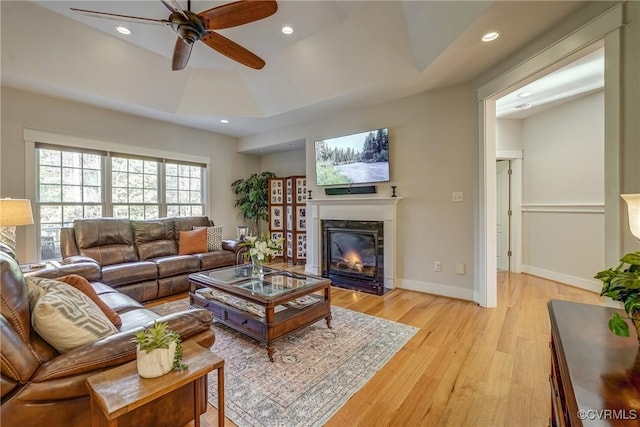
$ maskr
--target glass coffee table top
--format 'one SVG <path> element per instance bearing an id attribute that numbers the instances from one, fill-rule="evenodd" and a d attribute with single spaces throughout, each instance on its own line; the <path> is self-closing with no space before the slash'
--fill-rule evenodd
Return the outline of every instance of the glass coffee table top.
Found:
<path id="1" fill-rule="evenodd" d="M 191 277 L 210 284 L 223 288 L 227 287 L 245 291 L 255 295 L 260 295 L 266 297 L 272 297 L 281 295 L 315 285 L 327 279 L 281 270 L 277 270 L 269 267 L 263 267 L 264 275 L 264 279 L 260 280 L 255 278 L 251 278 L 252 266 L 248 264 L 201 272 L 192 274 Z"/>

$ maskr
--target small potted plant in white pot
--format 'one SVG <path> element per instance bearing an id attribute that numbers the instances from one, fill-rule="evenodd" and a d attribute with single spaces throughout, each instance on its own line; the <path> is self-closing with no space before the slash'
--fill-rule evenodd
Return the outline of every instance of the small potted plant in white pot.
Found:
<path id="1" fill-rule="evenodd" d="M 158 377 L 167 373 L 174 369 L 179 371 L 188 368 L 182 361 L 182 345 L 180 335 L 176 332 L 168 329 L 168 324 L 163 322 L 154 322 L 154 325 L 135 333 L 133 340 L 137 345 L 137 368 L 140 376 L 147 378 L 153 378 Z"/>

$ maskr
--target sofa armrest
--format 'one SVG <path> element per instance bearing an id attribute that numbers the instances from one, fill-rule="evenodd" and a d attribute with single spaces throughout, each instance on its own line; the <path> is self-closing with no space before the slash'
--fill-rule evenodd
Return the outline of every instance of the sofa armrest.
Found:
<path id="1" fill-rule="evenodd" d="M 77 259 L 75 263 L 62 263 L 55 261 L 48 262 L 44 268 L 24 275 L 27 277 L 31 276 L 42 277 L 53 279 L 72 274 L 76 274 L 85 278 L 89 281 L 101 281 L 101 268 L 92 258 L 81 257 L 92 261 L 88 261 Z"/>
<path id="2" fill-rule="evenodd" d="M 226 239 L 222 241 L 222 249 L 234 252 L 236 255 L 236 264 L 244 264 L 244 253 L 248 251 L 248 247 L 246 245 L 242 245 L 244 241 L 233 239 Z"/>
<path id="3" fill-rule="evenodd" d="M 136 344 L 132 340 L 135 332 L 150 326 L 154 323 L 150 322 L 133 330 L 122 331 L 102 339 L 90 345 L 83 346 L 61 355 L 50 362 L 43 365 L 35 374 L 31 382 L 41 382 L 59 378 L 84 374 L 94 371 L 99 371 L 124 364 L 135 359 Z M 204 309 L 191 309 L 191 310 L 175 313 L 157 318 L 156 322 L 168 322 L 168 328 L 179 333 L 183 341 L 185 341 L 210 327 L 212 320 L 212 314 Z"/>

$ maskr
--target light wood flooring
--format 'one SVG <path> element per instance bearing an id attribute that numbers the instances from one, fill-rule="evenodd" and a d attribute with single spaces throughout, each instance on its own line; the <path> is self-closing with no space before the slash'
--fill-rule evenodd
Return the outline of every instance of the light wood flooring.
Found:
<path id="1" fill-rule="evenodd" d="M 383 296 L 377 296 L 333 288 L 331 304 L 418 327 L 420 331 L 364 386 L 328 421 L 327 427 L 360 426 L 475 426 L 547 426 L 550 412 L 550 394 L 548 381 L 550 360 L 549 348 L 550 328 L 546 304 L 552 298 L 601 305 L 604 301 L 597 294 L 555 282 L 523 274 L 498 273 L 498 309 L 485 309 L 471 302 L 404 290 L 394 290 Z M 208 412 L 201 417 L 203 427 L 217 427 L 217 410 L 209 404 Z M 228 418 L 225 425 L 236 426 Z M 303 271 L 303 266 L 296 266 L 295 271 Z M 273 264 L 280 269 L 286 264 Z"/>

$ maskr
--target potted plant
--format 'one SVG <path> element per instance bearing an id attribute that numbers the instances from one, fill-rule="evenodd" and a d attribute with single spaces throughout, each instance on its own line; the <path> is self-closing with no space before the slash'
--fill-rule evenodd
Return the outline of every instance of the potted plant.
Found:
<path id="1" fill-rule="evenodd" d="M 627 254 L 619 260 L 622 262 L 616 268 L 612 268 L 599 272 L 595 277 L 603 282 L 603 288 L 601 292 L 601 296 L 607 296 L 616 301 L 622 302 L 627 316 L 632 322 L 635 328 L 638 339 L 640 342 L 640 251 Z M 624 318 L 617 313 L 613 313 L 609 321 L 609 329 L 617 335 L 629 337 L 629 328 Z"/>
<path id="2" fill-rule="evenodd" d="M 135 333 L 132 341 L 136 342 L 137 368 L 140 375 L 145 378 L 153 378 L 158 377 L 167 373 L 174 369 L 179 371 L 188 368 L 182 361 L 182 345 L 180 335 L 176 332 L 168 329 L 168 323 L 154 321 L 154 325 Z"/>
<path id="3" fill-rule="evenodd" d="M 258 174 L 252 174 L 248 179 L 239 179 L 230 184 L 237 197 L 234 206 L 240 209 L 245 219 L 250 220 L 255 220 L 258 235 L 260 231 L 260 220 L 268 221 L 268 184 L 269 178 L 277 176 L 274 173 L 266 171 Z"/>

